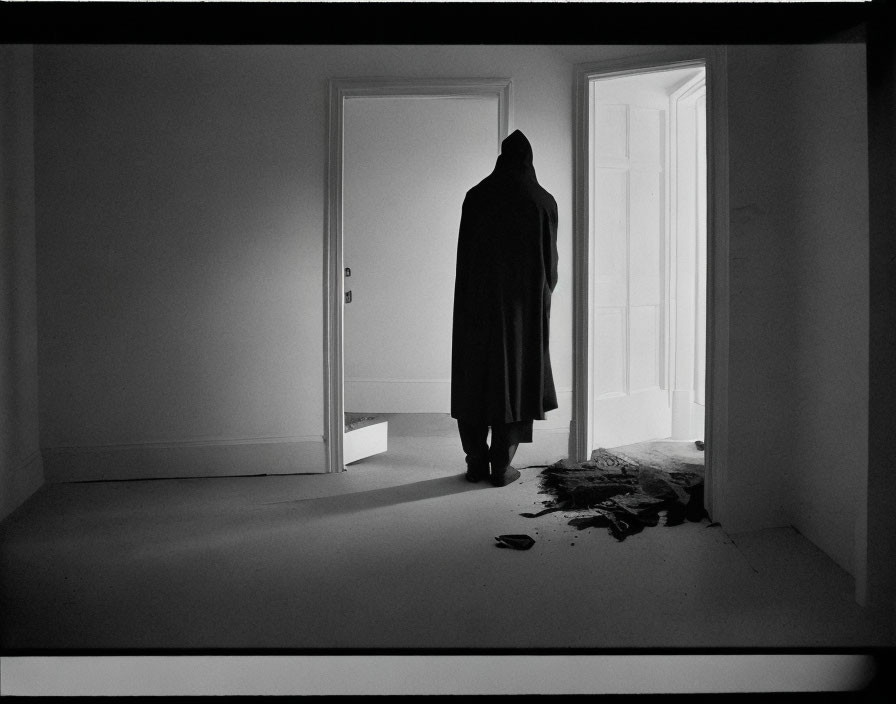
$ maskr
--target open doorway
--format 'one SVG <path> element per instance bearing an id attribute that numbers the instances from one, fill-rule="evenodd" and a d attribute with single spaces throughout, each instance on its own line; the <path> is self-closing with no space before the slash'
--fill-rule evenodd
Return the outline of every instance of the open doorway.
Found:
<path id="1" fill-rule="evenodd" d="M 727 372 L 727 161 L 724 53 L 712 52 L 694 58 L 672 50 L 660 54 L 577 68 L 576 120 L 577 124 L 576 348 L 575 407 L 570 453 L 579 462 L 589 459 L 598 448 L 617 452 L 632 460 L 703 471 L 706 508 L 715 521 L 724 514 Z"/>
<path id="2" fill-rule="evenodd" d="M 600 448 L 640 460 L 702 466 L 705 409 L 706 165 L 705 67 L 695 66 L 675 69 L 646 71 L 630 75 L 591 78 L 589 89 L 590 110 L 589 133 L 590 210 L 589 235 L 593 260 L 590 310 L 594 344 L 590 352 L 593 384 L 591 430 L 593 449 Z"/>
<path id="3" fill-rule="evenodd" d="M 450 349 L 455 257 L 461 204 L 466 191 L 490 171 L 509 126 L 510 81 L 503 78 L 463 81 L 404 82 L 400 81 L 335 81 L 331 86 L 331 132 L 330 219 L 327 242 L 328 258 L 327 370 L 326 374 L 328 471 L 341 471 L 348 465 L 383 456 L 393 464 L 427 458 L 426 444 L 419 438 L 456 438 L 456 425 L 450 417 Z"/>

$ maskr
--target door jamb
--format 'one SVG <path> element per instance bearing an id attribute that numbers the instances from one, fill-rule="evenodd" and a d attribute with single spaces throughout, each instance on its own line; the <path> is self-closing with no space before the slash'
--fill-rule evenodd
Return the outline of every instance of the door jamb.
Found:
<path id="1" fill-rule="evenodd" d="M 679 115 L 683 105 L 695 101 L 701 93 L 705 99 L 706 91 L 706 80 L 705 73 L 690 79 L 674 90 L 669 97 L 668 130 L 670 153 L 668 168 L 669 175 L 675 177 L 668 180 L 669 222 L 669 248 L 670 260 L 667 264 L 667 312 L 674 323 L 670 325 L 668 333 L 670 353 L 668 359 L 669 400 L 672 405 L 672 427 L 675 428 L 675 392 L 678 387 L 677 362 L 677 353 L 680 331 L 677 312 L 673 315 L 671 311 L 671 300 L 679 298 L 674 294 L 679 282 L 676 262 L 680 248 L 678 221 L 679 195 L 678 187 L 679 183 L 678 169 L 680 156 L 678 152 Z M 696 356 L 693 360 L 694 380 L 696 384 Z"/>
<path id="2" fill-rule="evenodd" d="M 344 105 L 346 99 L 362 97 L 468 97 L 491 96 L 498 98 L 498 152 L 502 140 L 509 134 L 512 123 L 512 82 L 510 78 L 424 79 L 363 78 L 359 79 L 330 79 L 328 93 L 328 152 L 323 264 L 323 339 L 324 351 L 323 379 L 325 463 L 327 473 L 344 471 L 343 454 L 344 420 L 343 313 L 344 288 L 343 265 L 343 195 Z"/>
<path id="3" fill-rule="evenodd" d="M 588 233 L 590 183 L 588 171 L 590 100 L 589 83 L 592 77 L 634 74 L 704 65 L 706 72 L 707 110 L 707 312 L 705 459 L 705 505 L 713 521 L 723 522 L 726 514 L 727 484 L 729 304 L 728 252 L 729 248 L 727 54 L 724 47 L 676 48 L 649 54 L 575 66 L 574 151 L 575 175 L 574 204 L 574 360 L 573 415 L 570 446 L 577 461 L 588 459 L 592 448 L 591 412 L 593 399 L 593 381 L 588 362 L 589 350 L 593 349 L 593 331 L 590 321 L 591 250 Z"/>

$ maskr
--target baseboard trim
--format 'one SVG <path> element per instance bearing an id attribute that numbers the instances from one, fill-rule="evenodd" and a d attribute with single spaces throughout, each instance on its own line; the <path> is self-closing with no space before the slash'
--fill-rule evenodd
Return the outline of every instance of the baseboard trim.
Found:
<path id="1" fill-rule="evenodd" d="M 44 448 L 43 453 L 45 480 L 50 483 L 109 480 L 237 476 L 275 474 L 320 473 L 325 471 L 325 444 L 322 436 L 299 436 L 283 438 L 267 437 L 262 438 L 206 439 L 172 442 L 152 442 L 129 444 Z"/>
<path id="2" fill-rule="evenodd" d="M 0 520 L 4 519 L 24 503 L 45 484 L 45 476 L 41 451 L 36 450 L 13 466 L 12 470 L 2 478 L 3 489 L 0 493 Z"/>
<path id="3" fill-rule="evenodd" d="M 520 443 L 513 461 L 513 466 L 520 467 L 535 465 L 548 465 L 569 456 L 569 442 L 570 432 L 569 427 L 563 428 L 540 428 L 536 425 L 533 430 L 533 443 Z"/>
<path id="4" fill-rule="evenodd" d="M 344 380 L 345 409 L 350 412 L 405 413 L 433 413 L 446 414 L 450 412 L 451 379 L 397 379 L 349 378 Z M 564 409 L 571 409 L 572 399 L 572 387 L 561 387 L 556 389 L 559 406 L 565 412 L 561 414 L 558 409 L 551 411 L 545 421 L 537 421 L 552 429 L 567 431 L 570 418 L 569 412 Z"/>

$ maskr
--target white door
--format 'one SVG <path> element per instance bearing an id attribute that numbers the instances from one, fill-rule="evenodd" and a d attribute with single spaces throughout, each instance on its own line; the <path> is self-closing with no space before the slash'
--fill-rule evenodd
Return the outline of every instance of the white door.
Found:
<path id="1" fill-rule="evenodd" d="M 665 273 L 667 250 L 666 113 L 668 93 L 632 78 L 595 80 L 591 84 L 590 167 L 591 197 L 589 226 L 592 256 L 592 396 L 592 447 L 611 447 L 670 436 L 671 423 L 670 401 L 667 382 L 667 299 Z"/>
<path id="2" fill-rule="evenodd" d="M 379 96 L 348 99 L 344 109 L 343 219 L 343 262 L 350 275 L 344 280 L 346 292 L 351 291 L 351 302 L 344 303 L 344 400 L 346 412 L 375 413 L 449 413 L 450 405 L 451 341 L 457 238 L 465 192 L 491 172 L 500 149 L 498 96 L 429 97 L 425 96 Z"/>

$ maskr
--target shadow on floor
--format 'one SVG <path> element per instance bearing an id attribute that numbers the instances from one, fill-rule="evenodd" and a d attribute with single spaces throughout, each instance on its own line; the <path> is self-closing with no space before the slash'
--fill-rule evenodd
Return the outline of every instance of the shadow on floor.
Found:
<path id="1" fill-rule="evenodd" d="M 348 513 L 391 506 L 411 502 L 438 498 L 483 488 L 492 488 L 488 482 L 471 483 L 465 480 L 463 474 L 459 474 L 371 490 L 314 498 L 275 502 L 263 504 L 265 506 L 277 506 L 300 505 L 323 510 L 329 515 Z"/>

